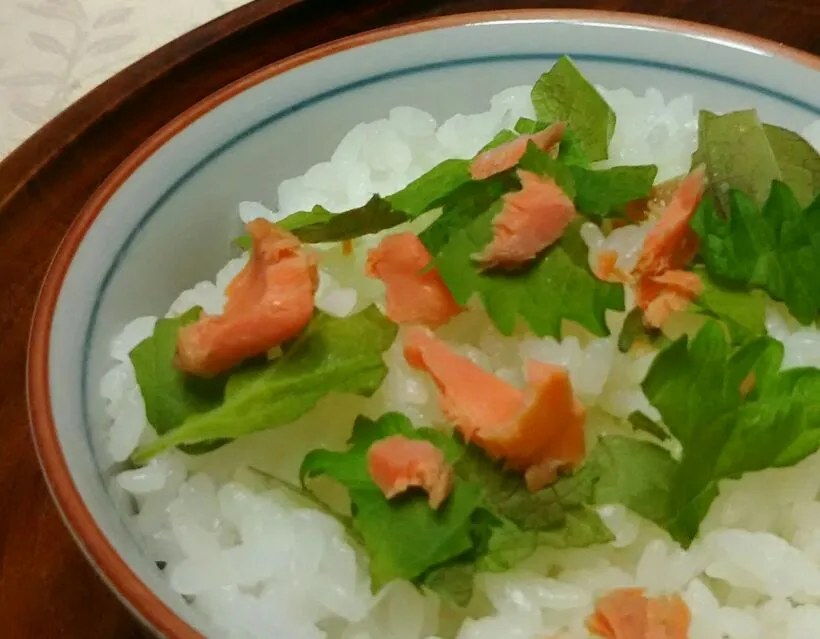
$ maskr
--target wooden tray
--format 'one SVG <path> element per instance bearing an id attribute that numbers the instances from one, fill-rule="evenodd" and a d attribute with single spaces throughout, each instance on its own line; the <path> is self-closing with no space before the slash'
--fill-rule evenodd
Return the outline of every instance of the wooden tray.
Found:
<path id="1" fill-rule="evenodd" d="M 0 634 L 6 638 L 103 637 L 142 637 L 142 630 L 89 567 L 62 524 L 41 477 L 29 436 L 25 399 L 25 350 L 34 302 L 50 258 L 78 210 L 109 173 L 152 133 L 203 97 L 258 68 L 306 48 L 353 33 L 415 18 L 478 10 L 560 6 L 653 13 L 738 29 L 820 54 L 820 3 L 803 0 L 582 0 L 564 3 L 475 0 L 258 0 L 180 38 L 117 75 L 52 121 L 0 164 L 0 433 L 0 551 Z"/>

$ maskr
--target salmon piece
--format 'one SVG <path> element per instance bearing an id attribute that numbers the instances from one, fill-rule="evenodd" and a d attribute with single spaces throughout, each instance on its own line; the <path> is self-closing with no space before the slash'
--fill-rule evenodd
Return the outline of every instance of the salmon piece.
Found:
<path id="1" fill-rule="evenodd" d="M 314 256 L 305 250 L 295 236 L 265 220 L 251 221 L 246 227 L 253 241 L 249 262 L 231 282 L 226 291 L 227 301 L 222 315 L 202 315 L 199 320 L 180 329 L 174 363 L 181 370 L 201 377 L 210 377 L 228 370 L 248 358 L 263 354 L 301 332 L 311 319 L 314 309 L 314 294 L 318 284 L 318 275 Z"/>
<path id="2" fill-rule="evenodd" d="M 386 287 L 386 313 L 389 319 L 398 324 L 420 324 L 435 328 L 445 323 L 463 310 L 456 302 L 437 270 L 429 267 L 432 257 L 417 236 L 413 233 L 405 232 L 385 237 L 376 248 L 369 252 L 365 269 L 366 275 L 382 280 Z"/>
<path id="3" fill-rule="evenodd" d="M 625 208 L 626 220 L 613 220 L 613 227 L 616 228 L 631 223 L 639 223 L 648 219 L 655 211 L 662 210 L 667 206 L 678 187 L 682 178 L 676 177 L 665 181 L 652 187 L 647 198 L 636 200 L 627 204 Z"/>
<path id="4" fill-rule="evenodd" d="M 691 613 L 683 600 L 677 594 L 670 597 L 647 598 L 641 588 L 624 588 L 611 591 L 599 600 L 594 613 L 586 621 L 587 630 L 593 635 L 607 639 L 687 639 L 691 618 Z"/>
<path id="5" fill-rule="evenodd" d="M 677 595 L 650 599 L 647 614 L 647 639 L 688 639 L 688 633 L 691 622 L 691 613 L 685 602 Z"/>
<path id="6" fill-rule="evenodd" d="M 605 281 L 624 284 L 628 283 L 630 279 L 628 274 L 616 266 L 619 255 L 615 250 L 609 249 L 605 249 L 598 252 L 596 262 L 595 274 L 600 280 Z"/>
<path id="7" fill-rule="evenodd" d="M 541 151 L 548 151 L 560 142 L 566 129 L 566 123 L 558 122 L 535 134 L 525 134 L 494 148 L 484 151 L 475 157 L 470 166 L 471 177 L 475 180 L 483 180 L 514 167 L 524 155 L 530 142 L 533 142 Z"/>
<path id="8" fill-rule="evenodd" d="M 522 183 L 522 189 L 503 196 L 503 207 L 493 220 L 493 239 L 480 254 L 472 256 L 484 268 L 499 266 L 506 268 L 515 268 L 532 259 L 559 239 L 575 216 L 575 205 L 551 178 L 520 170 L 518 175 Z"/>
<path id="9" fill-rule="evenodd" d="M 561 367 L 530 360 L 527 365 L 527 388 L 522 391 L 491 374 L 457 353 L 426 329 L 413 328 L 404 337 L 404 355 L 410 366 L 429 373 L 439 390 L 442 411 L 468 441 L 472 441 L 493 457 L 504 460 L 509 467 L 524 472 L 529 490 L 537 490 L 554 480 L 559 470 L 577 466 L 585 455 L 584 423 L 586 411 L 574 395 L 568 373 Z"/>
<path id="10" fill-rule="evenodd" d="M 698 235 L 690 228 L 689 223 L 699 204 L 705 189 L 705 168 L 699 167 L 681 181 L 663 212 L 656 226 L 647 235 L 633 273 L 638 276 L 649 274 L 658 275 L 668 270 L 683 269 L 696 254 L 698 246 Z"/>
<path id="11" fill-rule="evenodd" d="M 483 441 L 482 447 L 493 456 L 505 459 L 509 467 L 525 471 L 525 480 L 529 489 L 534 492 L 553 482 L 557 477 L 559 471 L 579 466 L 586 453 L 584 426 L 586 416 L 584 407 L 575 397 L 567 370 L 560 366 L 532 360 L 526 363 L 527 386 L 524 392 L 524 407 L 512 423 L 496 424 L 492 430 L 487 429 L 475 439 Z"/>
<path id="12" fill-rule="evenodd" d="M 644 312 L 644 321 L 651 327 L 660 328 L 670 315 L 685 309 L 692 300 L 702 292 L 702 283 L 696 275 L 682 270 L 691 262 L 698 250 L 698 236 L 688 225 L 699 204 L 705 189 L 705 169 L 701 166 L 681 181 L 672 195 L 657 224 L 646 236 L 636 265 L 632 272 L 632 277 L 636 295 L 636 303 Z"/>
<path id="13" fill-rule="evenodd" d="M 648 276 L 638 281 L 636 288 L 636 304 L 644 310 L 644 321 L 646 325 L 655 328 L 661 328 L 672 314 L 685 310 L 691 302 L 703 292 L 703 282 L 695 273 L 681 270 L 671 270 L 655 276 Z"/>
<path id="14" fill-rule="evenodd" d="M 414 327 L 407 331 L 403 340 L 405 359 L 412 367 L 427 372 L 439 389 L 441 408 L 448 420 L 456 425 L 467 441 L 475 440 L 478 434 L 513 420 L 522 408 L 524 400 L 523 392 L 493 375 L 452 350 L 447 344 L 425 329 Z"/>
<path id="15" fill-rule="evenodd" d="M 616 269 L 616 265 L 618 257 L 618 253 L 610 249 L 599 251 L 596 261 L 597 262 L 595 272 L 596 276 L 603 281 L 608 281 L 614 276 Z"/>
<path id="16" fill-rule="evenodd" d="M 755 371 L 751 371 L 744 379 L 741 383 L 739 389 L 739 393 L 741 397 L 745 399 L 749 394 L 755 390 L 757 383 L 756 375 Z"/>
<path id="17" fill-rule="evenodd" d="M 440 507 L 452 490 L 453 470 L 446 462 L 442 451 L 428 441 L 411 439 L 401 435 L 395 435 L 376 442 L 369 449 L 367 455 L 368 473 L 387 499 L 391 499 L 413 487 L 423 488 L 428 494 L 430 507 L 435 510 Z"/>
<path id="18" fill-rule="evenodd" d="M 642 589 L 634 588 L 624 588 L 611 591 L 597 602 L 595 612 L 587 621 L 587 628 L 591 634 L 608 639 L 647 639 L 646 631 L 647 627 L 648 601 Z"/>

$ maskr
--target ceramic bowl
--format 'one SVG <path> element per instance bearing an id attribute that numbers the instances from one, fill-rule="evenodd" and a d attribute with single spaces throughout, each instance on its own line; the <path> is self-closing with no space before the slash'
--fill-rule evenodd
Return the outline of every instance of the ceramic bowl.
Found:
<path id="1" fill-rule="evenodd" d="M 258 200 L 274 206 L 277 183 L 328 157 L 343 135 L 358 122 L 384 117 L 392 106 L 410 104 L 443 118 L 455 113 L 486 110 L 490 96 L 506 87 L 532 82 L 562 54 L 569 54 L 593 82 L 642 92 L 655 86 L 667 95 L 693 94 L 696 107 L 723 110 L 756 107 L 763 119 L 798 131 L 820 116 L 820 60 L 759 39 L 709 27 L 633 15 L 587 12 L 527 11 L 447 17 L 378 31 L 331 43 L 260 70 L 214 94 L 166 126 L 127 160 L 79 213 L 48 274 L 35 315 L 29 358 L 29 401 L 34 434 L 43 469 L 66 522 L 89 559 L 128 606 L 157 634 L 180 637 L 218 634 L 170 588 L 155 564 L 142 552 L 107 492 L 108 478 L 95 459 L 95 444 L 106 420 L 98 394 L 100 376 L 108 365 L 108 341 L 131 317 L 164 312 L 180 290 L 209 277 L 228 259 L 238 201 Z"/>

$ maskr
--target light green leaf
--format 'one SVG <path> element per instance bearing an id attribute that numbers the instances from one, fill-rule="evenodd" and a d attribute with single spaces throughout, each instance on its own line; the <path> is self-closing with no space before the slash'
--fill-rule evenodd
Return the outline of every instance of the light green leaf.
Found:
<path id="1" fill-rule="evenodd" d="M 479 486 L 457 481 L 445 504 L 437 511 L 431 510 L 424 496 L 415 495 L 388 501 L 378 488 L 364 489 L 354 488 L 349 491 L 354 508 L 354 522 L 363 539 L 370 558 L 370 569 L 374 590 L 394 579 L 416 579 L 432 568 L 470 551 L 473 546 L 471 534 L 471 516 L 481 503 Z"/>
<path id="2" fill-rule="evenodd" d="M 694 302 L 694 308 L 703 314 L 719 320 L 726 325 L 734 344 L 741 345 L 765 333 L 765 314 L 766 296 L 760 291 L 734 287 L 719 284 L 712 279 L 704 268 L 698 266 L 695 270 L 703 283 L 703 290 Z"/>
<path id="3" fill-rule="evenodd" d="M 579 474 L 588 475 L 587 480 L 594 485 L 593 503 L 600 505 L 620 504 L 649 520 L 662 525 L 670 518 L 672 505 L 670 498 L 677 465 L 667 450 L 650 442 L 614 435 L 600 438 L 593 449 Z"/>
<path id="4" fill-rule="evenodd" d="M 234 246 L 242 251 L 250 251 L 252 247 L 253 243 L 251 238 L 249 234 L 244 234 L 235 238 L 232 242 Z"/>
<path id="5" fill-rule="evenodd" d="M 191 416 L 181 424 L 136 451 L 133 458 L 136 463 L 143 463 L 170 447 L 219 439 L 232 439 L 261 430 L 277 427 L 293 422 L 314 407 L 321 398 L 330 393 L 347 393 L 368 396 L 378 388 L 387 372 L 382 354 L 393 342 L 398 328 L 374 307 L 370 307 L 357 314 L 341 319 L 319 313 L 281 357 L 263 366 L 240 374 L 229 382 L 225 401 L 211 410 Z"/>
<path id="6" fill-rule="evenodd" d="M 530 142 L 518 165 L 522 169 L 543 176 L 549 176 L 569 198 L 574 200 L 577 194 L 574 176 L 571 167 L 554 158 L 548 153 L 540 150 L 535 143 Z"/>
<path id="7" fill-rule="evenodd" d="M 770 145 L 777 159 L 783 182 L 790 186 L 801 205 L 806 206 L 820 194 L 820 155 L 811 144 L 795 132 L 764 123 L 763 127 Z"/>
<path id="8" fill-rule="evenodd" d="M 794 132 L 762 123 L 755 110 L 743 110 L 720 115 L 705 111 L 699 113 L 698 148 L 693 157 L 693 167 L 702 164 L 706 165 L 709 187 L 717 202 L 717 209 L 725 216 L 730 208 L 729 191 L 735 188 L 750 197 L 757 205 L 762 205 L 769 196 L 772 182 L 776 180 L 784 182 L 792 189 L 800 205 L 807 206 L 820 192 L 820 156 L 809 143 Z"/>
<path id="9" fill-rule="evenodd" d="M 430 509 L 426 496 L 411 492 L 388 501 L 370 477 L 367 465 L 367 452 L 372 444 L 387 437 L 398 434 L 417 439 L 424 439 L 438 446 L 449 460 L 461 453 L 461 448 L 449 437 L 432 429 L 415 429 L 409 419 L 399 413 L 390 413 L 375 421 L 362 417 L 357 420 L 347 450 L 343 452 L 320 450 L 313 451 L 304 460 L 300 472 L 303 482 L 312 477 L 328 475 L 348 488 L 352 505 L 354 526 L 359 533 L 370 558 L 371 575 L 375 589 L 394 579 L 416 580 L 435 568 L 470 551 L 473 547 L 471 517 L 480 504 L 480 490 L 479 486 L 455 480 L 452 492 L 438 511 Z"/>
<path id="10" fill-rule="evenodd" d="M 588 159 L 593 162 L 607 158 L 609 142 L 614 131 L 616 120 L 615 113 L 597 91 L 582 75 L 569 58 L 563 57 L 535 83 L 532 92 L 532 100 L 538 119 L 548 123 L 559 121 L 565 121 L 576 136 Z"/>
<path id="11" fill-rule="evenodd" d="M 415 428 L 405 415 L 396 412 L 384 414 L 376 422 L 362 416 L 356 419 L 346 452 L 342 452 L 320 449 L 312 450 L 303 460 L 300 470 L 300 477 L 303 484 L 309 479 L 322 475 L 330 476 L 349 488 L 369 488 L 374 485 L 365 464 L 365 458 L 368 450 L 373 443 L 393 435 L 402 435 L 409 438 L 429 441 L 442 450 L 448 463 L 452 463 L 462 456 L 462 447 L 450 436 L 431 428 Z"/>
<path id="12" fill-rule="evenodd" d="M 159 434 L 168 432 L 193 415 L 211 410 L 220 404 L 224 394 L 225 378 L 204 379 L 183 373 L 173 363 L 175 355 L 179 329 L 196 321 L 200 317 L 201 309 L 197 307 L 178 317 L 158 320 L 153 334 L 134 347 L 129 355 L 145 405 L 148 421 Z"/>

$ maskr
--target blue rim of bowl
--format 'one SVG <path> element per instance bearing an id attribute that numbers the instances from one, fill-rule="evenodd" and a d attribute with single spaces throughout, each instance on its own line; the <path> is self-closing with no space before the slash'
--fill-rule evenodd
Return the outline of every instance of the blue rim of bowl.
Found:
<path id="1" fill-rule="evenodd" d="M 35 310 L 28 352 L 27 389 L 32 434 L 39 459 L 51 493 L 67 525 L 83 551 L 108 584 L 129 603 L 131 610 L 157 631 L 175 637 L 198 638 L 202 636 L 146 586 L 118 554 L 97 524 L 74 483 L 57 436 L 51 404 L 48 368 L 48 355 L 53 314 L 68 268 L 85 235 L 106 203 L 131 174 L 162 146 L 182 130 L 230 98 L 289 70 L 342 51 L 409 34 L 461 26 L 512 21 L 545 22 L 582 22 L 596 19 L 604 26 L 610 24 L 643 27 L 702 38 L 717 39 L 717 44 L 745 43 L 762 53 L 788 59 L 805 67 L 820 70 L 820 57 L 757 37 L 726 29 L 680 20 L 619 12 L 576 10 L 525 9 L 444 16 L 388 27 L 352 36 L 313 48 L 257 70 L 214 93 L 172 120 L 143 143 L 104 183 L 83 208 L 58 249 L 42 287 Z M 780 99 L 816 113 L 817 107 L 767 88 L 699 69 L 688 69 L 693 75 L 724 81 Z M 122 255 L 155 210 L 185 180 L 228 147 L 223 145 L 193 167 L 152 206 L 120 249 Z M 92 313 L 95 318 L 106 287 L 122 258 L 118 256 L 112 264 L 99 290 Z M 277 116 L 273 115 L 225 144 L 235 144 L 262 126 L 269 125 Z M 686 67 L 640 60 L 641 64 L 685 73 Z M 87 409 L 87 379 L 83 376 L 83 408 Z M 280 119 L 296 111 L 295 105 L 277 114 Z M 555 54 L 534 54 L 540 59 L 555 59 Z M 313 97 L 314 102 L 330 97 L 326 92 Z M 88 330 L 84 349 L 93 332 Z M 83 366 L 88 361 L 85 350 Z M 378 75 L 368 81 L 379 81 Z M 333 95 L 346 87 L 338 87 Z"/>

